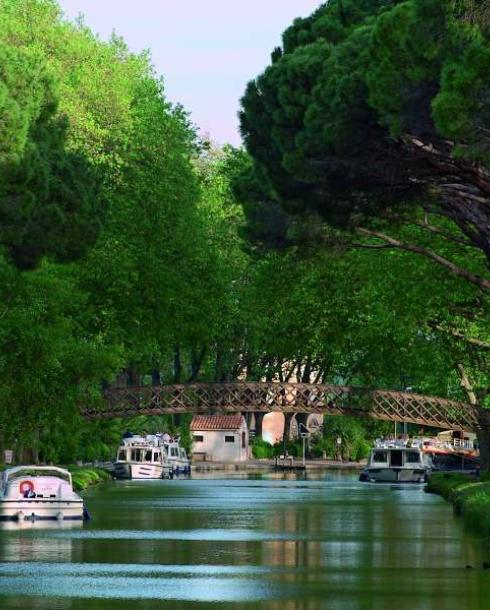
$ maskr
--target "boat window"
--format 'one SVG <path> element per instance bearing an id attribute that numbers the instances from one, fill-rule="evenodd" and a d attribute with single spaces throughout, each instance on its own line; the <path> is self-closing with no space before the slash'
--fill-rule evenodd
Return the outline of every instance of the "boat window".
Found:
<path id="1" fill-rule="evenodd" d="M 126 451 L 124 450 L 120 450 L 118 456 L 118 460 L 121 461 L 126 461 Z"/>
<path id="2" fill-rule="evenodd" d="M 410 451 L 406 453 L 406 462 L 409 463 L 419 463 L 420 461 L 420 455 L 418 452 L 414 451 Z"/>
<path id="3" fill-rule="evenodd" d="M 71 483 L 70 473 L 56 468 L 50 469 L 49 467 L 43 468 L 35 468 L 31 469 L 26 467 L 14 472 L 6 472 L 6 481 L 12 481 L 21 478 L 44 477 L 55 477 L 63 480 L 69 483 Z"/>
<path id="4" fill-rule="evenodd" d="M 160 460 L 159 455 L 158 453 L 154 453 L 153 460 L 155 462 L 159 462 Z"/>
<path id="5" fill-rule="evenodd" d="M 374 451 L 372 461 L 375 462 L 382 463 L 386 463 L 388 460 L 388 456 L 386 451 Z"/>
<path id="6" fill-rule="evenodd" d="M 146 451 L 144 461 L 151 462 L 152 458 L 152 451 L 151 449 Z"/>
<path id="7" fill-rule="evenodd" d="M 133 449 L 131 452 L 131 461 L 136 462 L 142 461 L 141 460 L 141 451 L 138 449 Z"/>
<path id="8" fill-rule="evenodd" d="M 403 452 L 400 450 L 392 450 L 390 453 L 390 463 L 391 467 L 400 467 L 404 464 L 402 462 L 403 456 Z"/>
<path id="9" fill-rule="evenodd" d="M 186 450 L 182 448 L 180 450 L 180 457 L 184 459 L 187 459 Z"/>
<path id="10" fill-rule="evenodd" d="M 171 456 L 174 457 L 178 457 L 178 448 L 176 447 L 171 447 Z"/>
<path id="11" fill-rule="evenodd" d="M 231 436 L 225 436 L 225 443 L 234 443 L 235 441 L 235 437 L 230 435 Z"/>
<path id="12" fill-rule="evenodd" d="M 193 437 L 193 441 L 196 443 L 205 441 L 203 435 L 194 435 Z"/>

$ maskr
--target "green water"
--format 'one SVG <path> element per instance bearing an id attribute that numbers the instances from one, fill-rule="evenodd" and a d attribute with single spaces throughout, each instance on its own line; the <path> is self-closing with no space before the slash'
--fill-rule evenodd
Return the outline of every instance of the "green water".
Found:
<path id="1" fill-rule="evenodd" d="M 448 504 L 437 497 L 425 494 L 420 487 L 359 484 L 355 473 L 329 472 L 306 478 L 302 475 L 217 475 L 162 482 L 121 482 L 105 484 L 85 494 L 93 519 L 82 527 L 41 529 L 31 528 L 0 530 L 0 610 L 27 608 L 51 610 L 123 610 L 196 609 L 335 610 L 488 610 L 490 606 L 490 571 L 480 568 L 486 557 L 485 544 L 466 532 Z"/>

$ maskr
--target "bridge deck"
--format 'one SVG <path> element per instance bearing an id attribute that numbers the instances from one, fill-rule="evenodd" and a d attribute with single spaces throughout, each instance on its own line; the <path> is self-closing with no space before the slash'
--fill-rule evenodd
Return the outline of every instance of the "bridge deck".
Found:
<path id="1" fill-rule="evenodd" d="M 90 419 L 102 419 L 140 415 L 153 415 L 183 413 L 275 412 L 294 413 L 327 413 L 335 415 L 349 415 L 395 421 L 401 421 L 446 429 L 458 429 L 475 432 L 480 426 L 480 409 L 469 404 L 436 397 L 404 392 L 372 390 L 361 388 L 323 384 L 285 383 L 257 383 L 239 382 L 224 384 L 203 383 L 133 387 L 113 387 L 106 391 L 104 403 L 97 407 L 86 407 L 83 411 L 84 416 Z"/>

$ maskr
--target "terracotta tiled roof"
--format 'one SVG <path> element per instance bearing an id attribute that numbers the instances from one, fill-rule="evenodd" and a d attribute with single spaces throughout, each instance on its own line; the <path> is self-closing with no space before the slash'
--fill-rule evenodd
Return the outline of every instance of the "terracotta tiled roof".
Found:
<path id="1" fill-rule="evenodd" d="M 227 415 L 196 415 L 192 420 L 190 427 L 190 431 L 230 430 L 236 430 L 240 428 L 243 420 L 243 415 L 239 414 Z"/>

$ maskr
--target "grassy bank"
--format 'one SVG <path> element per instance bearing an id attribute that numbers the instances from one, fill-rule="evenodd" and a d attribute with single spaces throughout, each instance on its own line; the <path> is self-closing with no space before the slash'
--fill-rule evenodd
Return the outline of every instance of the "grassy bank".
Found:
<path id="1" fill-rule="evenodd" d="M 486 537 L 490 537 L 490 481 L 486 480 L 481 481 L 470 475 L 443 473 L 436 473 L 430 476 L 426 489 L 427 493 L 436 493 L 453 503 L 455 512 L 461 515 L 468 526 Z"/>
<path id="2" fill-rule="evenodd" d="M 82 491 L 91 486 L 111 479 L 111 476 L 109 472 L 103 469 L 90 467 L 70 467 L 67 468 L 72 473 L 73 487 L 76 491 Z"/>

